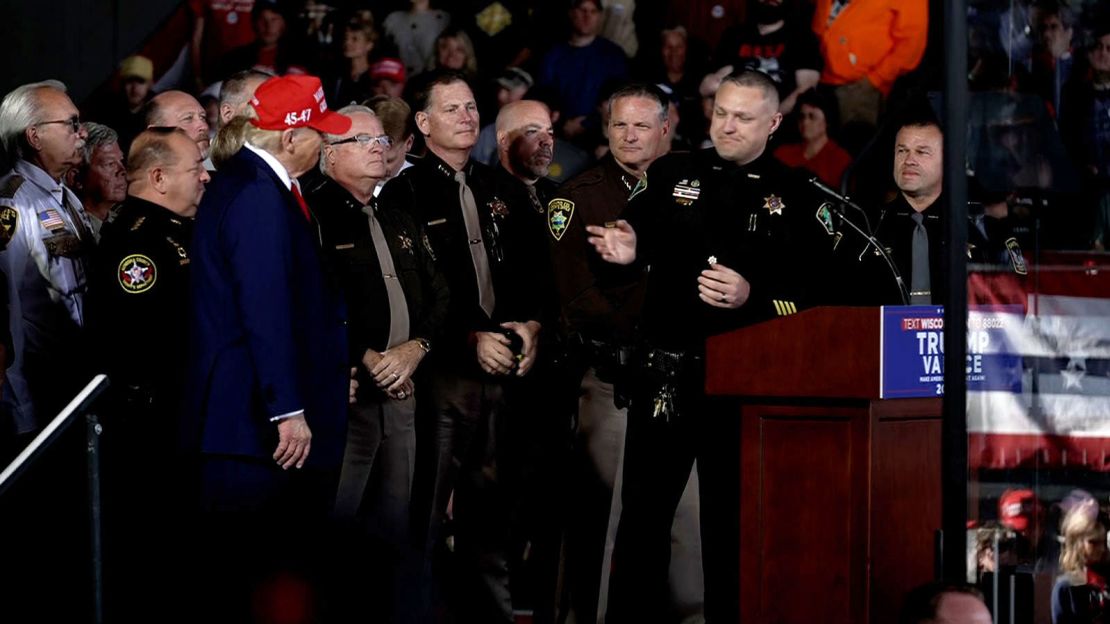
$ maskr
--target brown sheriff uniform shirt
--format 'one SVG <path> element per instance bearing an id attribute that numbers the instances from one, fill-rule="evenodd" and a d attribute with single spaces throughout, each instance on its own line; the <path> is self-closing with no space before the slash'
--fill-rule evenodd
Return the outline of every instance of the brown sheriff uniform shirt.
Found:
<path id="1" fill-rule="evenodd" d="M 633 191 L 637 189 L 638 179 L 622 169 L 612 155 L 607 155 L 602 161 L 562 185 L 547 206 L 547 222 L 563 326 L 568 335 L 578 334 L 584 338 L 625 345 L 631 342 L 642 304 L 646 280 L 643 265 L 620 266 L 603 261 L 587 240 L 586 225 L 602 225 L 620 218 Z"/>

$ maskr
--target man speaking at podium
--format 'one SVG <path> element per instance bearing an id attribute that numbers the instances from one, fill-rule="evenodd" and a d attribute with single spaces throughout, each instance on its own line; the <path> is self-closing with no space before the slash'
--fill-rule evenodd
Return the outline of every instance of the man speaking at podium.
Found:
<path id="1" fill-rule="evenodd" d="M 639 373 L 626 391 L 630 400 L 624 471 L 623 509 L 613 559 L 608 622 L 615 623 L 655 621 L 666 608 L 671 519 L 696 457 L 699 466 L 706 618 L 708 622 L 739 622 L 739 517 L 735 494 L 739 491 L 739 420 L 714 414 L 704 393 L 706 337 L 767 319 L 792 314 L 821 300 L 819 288 L 831 255 L 833 232 L 821 218 L 820 202 L 802 177 L 774 160 L 766 149 L 769 137 L 781 124 L 777 87 L 765 74 L 748 69 L 725 77 L 716 95 L 710 129 L 713 149 L 663 157 L 648 169 L 646 180 L 633 193 L 623 221 L 589 225 L 590 241 L 606 262 L 650 265 L 640 336 Z"/>

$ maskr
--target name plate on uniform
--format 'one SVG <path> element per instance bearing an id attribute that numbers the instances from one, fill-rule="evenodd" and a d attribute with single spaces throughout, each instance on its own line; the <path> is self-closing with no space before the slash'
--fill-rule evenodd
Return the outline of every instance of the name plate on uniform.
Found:
<path id="1" fill-rule="evenodd" d="M 880 398 L 914 398 L 943 396 L 944 389 L 944 308 L 939 306 L 883 306 L 881 313 L 881 331 Z M 1022 358 L 1013 343 L 1015 336 L 1019 336 L 1025 321 L 1021 305 L 1006 305 L 975 308 L 968 312 L 967 362 L 967 386 L 969 391 L 998 391 L 1020 393 L 1022 389 Z"/>

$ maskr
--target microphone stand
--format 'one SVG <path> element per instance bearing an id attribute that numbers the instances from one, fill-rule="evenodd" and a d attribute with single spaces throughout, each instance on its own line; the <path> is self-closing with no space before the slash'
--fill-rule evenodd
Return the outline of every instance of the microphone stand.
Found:
<path id="1" fill-rule="evenodd" d="M 824 206 L 829 206 L 841 219 L 841 223 L 845 223 L 854 231 L 864 238 L 869 244 L 874 246 L 884 260 L 898 287 L 903 306 L 909 304 L 910 297 L 902 277 L 889 253 L 885 249 L 870 232 L 871 228 L 869 220 L 865 211 L 846 197 L 841 195 L 822 183 L 814 176 L 809 179 L 810 184 L 835 200 L 835 204 L 831 202 L 825 202 Z M 842 206 L 850 207 L 862 215 L 867 232 L 856 224 L 844 213 Z"/>

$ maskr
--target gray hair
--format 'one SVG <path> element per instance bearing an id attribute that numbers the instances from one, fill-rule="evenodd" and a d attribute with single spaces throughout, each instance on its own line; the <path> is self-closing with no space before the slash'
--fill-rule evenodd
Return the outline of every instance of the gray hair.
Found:
<path id="1" fill-rule="evenodd" d="M 247 91 L 246 86 L 251 79 L 260 78 L 264 81 L 275 76 L 271 73 L 254 69 L 247 69 L 233 74 L 222 82 L 219 90 L 218 101 L 219 105 L 229 104 L 235 106 L 242 104 L 251 98 L 252 94 Z"/>
<path id="2" fill-rule="evenodd" d="M 67 91 L 65 84 L 57 80 L 46 80 L 40 82 L 30 83 L 17 87 L 7 94 L 0 103 L 0 141 L 3 145 L 4 152 L 12 159 L 22 158 L 25 154 L 25 133 L 26 129 L 40 122 L 37 91 L 41 89 L 54 89 L 63 93 Z"/>
<path id="3" fill-rule="evenodd" d="M 325 148 L 333 141 L 338 140 L 341 136 L 322 132 L 321 134 L 323 139 L 321 144 L 319 162 L 318 166 L 321 173 L 328 176 L 325 154 Z M 358 104 L 351 104 L 339 109 L 335 112 L 345 115 L 348 115 L 360 113 L 369 115 L 376 118 L 376 113 L 370 107 Z"/>
<path id="4" fill-rule="evenodd" d="M 245 101 L 250 98 L 245 93 L 246 82 L 252 78 L 261 78 L 265 80 L 275 76 L 270 72 L 253 69 L 249 69 L 236 72 L 222 82 L 219 91 L 218 99 L 221 104 L 234 100 L 237 104 Z"/>
<path id="5" fill-rule="evenodd" d="M 119 136 L 117 132 L 108 126 L 92 122 L 86 122 L 84 125 L 87 135 L 82 151 L 84 164 L 87 166 L 91 163 L 93 153 L 97 147 L 114 143 L 118 143 Z"/>
<path id="6" fill-rule="evenodd" d="M 284 130 L 268 130 L 259 128 L 250 123 L 248 119 L 244 119 L 245 123 L 243 127 L 243 142 L 263 151 L 273 154 L 279 153 L 281 149 L 281 140 Z"/>
<path id="7" fill-rule="evenodd" d="M 284 133 L 291 130 L 295 134 L 306 132 L 319 132 L 312 128 L 303 126 L 290 129 L 278 130 L 269 130 L 259 128 L 250 123 L 250 118 L 238 117 L 231 123 L 238 126 L 238 122 L 243 121 L 241 132 L 243 144 L 249 144 L 255 148 L 276 156 L 282 151 L 282 140 Z M 232 139 L 237 140 L 237 135 Z"/>
<path id="8" fill-rule="evenodd" d="M 614 103 L 619 99 L 635 97 L 650 100 L 658 106 L 658 115 L 660 123 L 665 122 L 668 118 L 668 102 L 666 94 L 656 85 L 645 83 L 633 83 L 621 87 L 612 93 L 607 101 L 608 111 L 611 116 Z"/>

